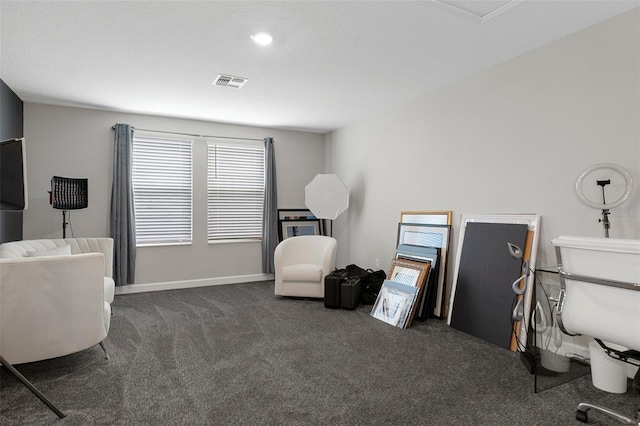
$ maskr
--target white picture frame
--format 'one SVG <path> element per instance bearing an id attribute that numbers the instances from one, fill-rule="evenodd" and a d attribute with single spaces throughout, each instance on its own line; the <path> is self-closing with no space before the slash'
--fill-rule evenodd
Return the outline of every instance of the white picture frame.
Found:
<path id="1" fill-rule="evenodd" d="M 371 312 L 371 316 L 393 326 L 405 329 L 408 318 L 417 296 L 418 287 L 411 286 L 388 280 L 384 280 L 383 284 Z"/>

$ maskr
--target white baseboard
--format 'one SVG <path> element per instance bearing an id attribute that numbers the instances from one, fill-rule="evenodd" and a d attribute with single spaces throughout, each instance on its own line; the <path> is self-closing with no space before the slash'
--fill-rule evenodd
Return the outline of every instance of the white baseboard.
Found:
<path id="1" fill-rule="evenodd" d="M 272 280 L 274 279 L 273 274 L 254 274 L 250 275 L 211 278 L 191 280 L 154 283 L 134 284 L 115 287 L 115 294 L 118 295 L 138 293 L 179 289 L 192 288 L 219 285 L 233 284 Z"/>

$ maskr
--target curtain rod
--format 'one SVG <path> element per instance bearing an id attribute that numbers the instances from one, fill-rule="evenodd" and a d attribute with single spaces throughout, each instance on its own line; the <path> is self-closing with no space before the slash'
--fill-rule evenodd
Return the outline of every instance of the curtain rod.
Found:
<path id="1" fill-rule="evenodd" d="M 189 133 L 179 132 L 173 132 L 154 130 L 138 128 L 132 126 L 130 127 L 134 130 L 146 131 L 150 132 L 167 134 L 180 135 L 184 135 L 188 136 L 208 138 L 225 139 L 241 140 L 258 141 L 264 141 L 264 139 L 252 138 L 228 137 L 224 136 L 206 135 L 193 134 Z M 115 130 L 115 125 L 111 127 Z"/>

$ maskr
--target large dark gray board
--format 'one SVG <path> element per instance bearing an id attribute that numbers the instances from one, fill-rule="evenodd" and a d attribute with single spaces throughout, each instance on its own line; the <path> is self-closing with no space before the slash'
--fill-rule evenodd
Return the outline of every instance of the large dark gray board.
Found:
<path id="1" fill-rule="evenodd" d="M 511 317 L 515 295 L 510 285 L 521 275 L 521 262 L 510 255 L 507 242 L 514 243 L 524 250 L 527 231 L 527 224 L 483 223 L 469 222 L 466 226 L 457 277 L 451 321 L 451 326 L 464 332 L 500 346 L 509 349 L 512 335 L 512 324 Z"/>
<path id="2" fill-rule="evenodd" d="M 0 140 L 4 140 L 23 137 L 23 102 L 0 78 Z M 0 210 L 0 243 L 10 241 L 21 240 L 23 237 L 23 211 Z"/>

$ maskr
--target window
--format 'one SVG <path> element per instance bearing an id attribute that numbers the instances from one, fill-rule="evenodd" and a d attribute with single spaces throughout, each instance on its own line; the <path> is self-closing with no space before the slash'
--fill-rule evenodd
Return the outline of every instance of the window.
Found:
<path id="1" fill-rule="evenodd" d="M 237 142 L 207 142 L 208 164 L 207 182 L 208 192 L 208 242 L 227 240 L 260 240 L 262 236 L 262 222 L 265 180 L 264 147 L 263 143 L 247 141 Z"/>
<path id="2" fill-rule="evenodd" d="M 190 243 L 192 239 L 192 150 L 193 140 L 186 136 L 172 135 L 155 136 L 151 134 L 133 132 L 132 181 L 136 227 L 136 245 L 149 245 Z"/>

